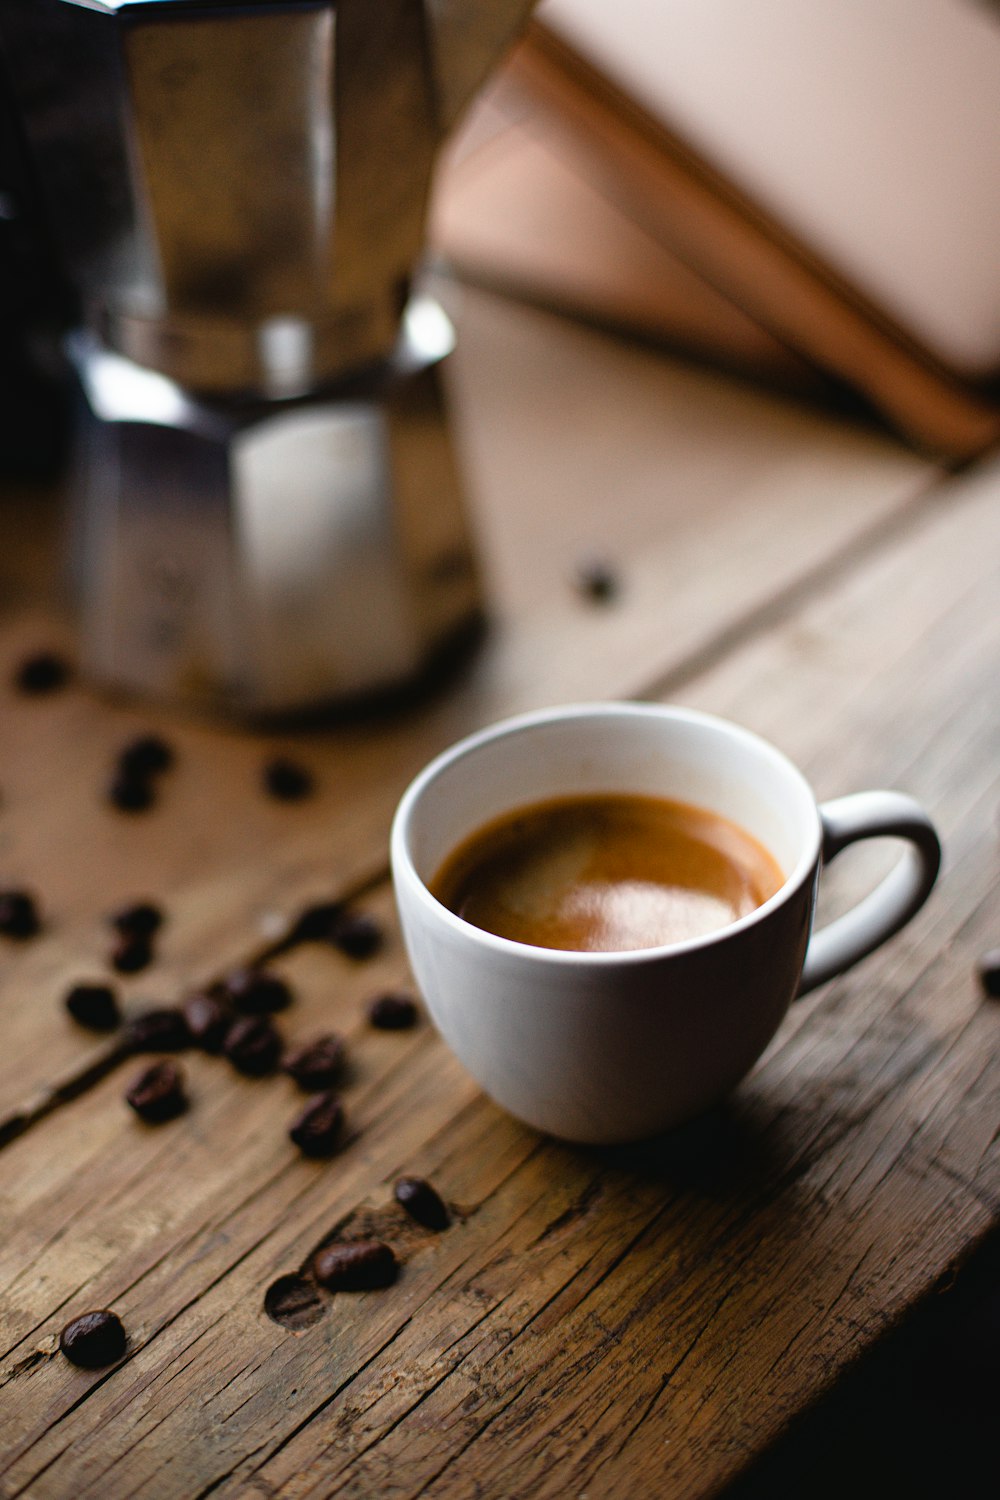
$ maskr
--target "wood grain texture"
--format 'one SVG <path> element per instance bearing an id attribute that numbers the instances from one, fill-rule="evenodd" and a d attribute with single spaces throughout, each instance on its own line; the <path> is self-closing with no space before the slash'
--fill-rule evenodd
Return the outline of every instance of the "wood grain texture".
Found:
<path id="1" fill-rule="evenodd" d="M 0 1392 L 3 1496 L 417 1496 L 712 1495 L 995 1224 L 1000 1201 L 996 1121 L 1000 1012 L 975 993 L 973 957 L 997 939 L 996 566 L 1000 528 L 996 468 L 929 491 L 931 471 L 882 441 L 681 371 L 477 300 L 460 385 L 462 432 L 484 485 L 477 499 L 484 551 L 494 573 L 499 622 L 480 660 L 433 701 L 382 720 L 320 729 L 285 744 L 318 772 L 316 802 L 282 808 L 259 797 L 254 776 L 271 741 L 203 725 L 171 725 L 180 756 L 151 820 L 116 823 L 91 795 L 109 755 L 127 733 L 161 718 L 91 701 L 81 688 L 43 702 L 2 704 L 2 875 L 45 886 L 51 926 L 37 943 L 3 951 L 3 1096 L 11 1132 L 0 1157 Z M 403 782 L 439 744 L 508 706 L 611 692 L 673 698 L 732 715 L 767 734 L 801 762 L 822 796 L 885 782 L 924 799 L 946 835 L 946 875 L 931 904 L 898 941 L 794 1010 L 765 1060 L 726 1107 L 664 1139 L 626 1150 L 577 1150 L 538 1137 L 487 1102 L 424 1022 L 410 1033 L 376 1033 L 364 1019 L 371 994 L 409 982 L 385 875 L 386 821 Z M 383 951 L 364 964 L 312 943 L 274 961 L 298 995 L 279 1023 L 294 1040 L 332 1026 L 347 1036 L 346 1142 L 329 1164 L 301 1160 L 285 1134 L 300 1097 L 286 1078 L 245 1081 L 219 1059 L 187 1055 L 192 1111 L 159 1129 L 130 1118 L 121 1096 L 133 1063 L 98 1067 L 106 1044 L 89 1044 L 58 1012 L 60 985 L 103 953 L 102 913 L 122 895 L 161 895 L 170 913 L 158 966 L 127 988 L 167 998 L 262 947 L 261 916 L 355 887 L 388 934 Z M 393 1289 L 322 1298 L 322 1317 L 296 1334 L 264 1315 L 264 1292 L 335 1230 L 391 1238 L 404 1265 Z M 130 1332 L 129 1358 L 113 1371 L 73 1371 L 54 1351 L 54 1335 L 73 1313 L 108 1304 Z M 625 590 L 615 610 L 589 611 L 566 585 L 567 570 L 613 507 Z M 401 1172 L 430 1176 L 453 1208 L 453 1227 L 436 1235 L 407 1221 L 391 1195 Z M 848 856 L 831 870 L 831 906 L 852 898 L 871 870 Z M 34 639 L 40 622 L 12 616 L 1 630 L 5 667 Z M 597 385 L 619 423 L 614 439 L 591 432 Z M 558 391 L 567 434 L 535 412 L 540 391 Z M 628 503 L 614 503 L 612 442 L 628 468 Z M 535 393 L 509 388 L 519 344 Z"/>

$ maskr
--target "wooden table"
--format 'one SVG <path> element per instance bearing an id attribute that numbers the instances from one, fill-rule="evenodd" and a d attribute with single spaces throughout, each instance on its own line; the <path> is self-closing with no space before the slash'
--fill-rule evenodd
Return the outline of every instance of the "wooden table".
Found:
<path id="1" fill-rule="evenodd" d="M 466 671 L 418 707 L 298 735 L 268 738 L 102 701 L 83 685 L 31 700 L 11 692 L 10 674 L 26 651 L 70 638 L 43 582 L 55 578 L 47 507 L 20 495 L 0 502 L 9 545 L 0 560 L 0 883 L 34 886 L 44 902 L 45 931 L 33 941 L 0 940 L 3 1034 L 0 1050 L 0 1403 L 2 1494 L 38 1497 L 353 1496 L 707 1496 L 724 1486 L 984 1238 L 1000 1210 L 1000 1009 L 978 993 L 975 957 L 1000 939 L 996 697 L 1000 470 L 994 461 L 952 478 L 887 437 L 486 295 L 449 292 L 461 328 L 454 403 L 491 600 L 491 634 Z M 632 1149 L 579 1150 L 538 1137 L 485 1100 L 425 1021 L 410 1033 L 377 1033 L 365 1023 L 365 1000 L 408 981 L 385 868 L 388 819 L 405 783 L 436 749 L 502 713 L 544 703 L 625 695 L 680 701 L 730 715 L 771 737 L 804 766 L 821 797 L 878 784 L 902 787 L 926 802 L 946 840 L 945 875 L 929 905 L 901 938 L 794 1010 L 763 1061 L 727 1106 L 673 1136 Z M 332 1026 L 348 1037 L 347 1143 L 329 1164 L 302 1160 L 285 1135 L 298 1100 L 289 1079 L 243 1080 L 218 1058 L 187 1054 L 192 1110 L 169 1126 L 144 1127 L 122 1103 L 131 1064 L 66 1018 L 61 999 L 72 981 L 106 974 L 108 910 L 149 894 L 169 912 L 154 967 L 120 985 L 128 1005 L 171 1000 L 257 954 L 304 902 L 352 895 L 387 928 L 383 951 L 364 963 L 309 943 L 275 961 L 298 995 L 282 1023 L 291 1038 Z M 317 1321 L 293 1331 L 264 1315 L 264 1292 L 336 1227 L 390 1238 L 404 1263 L 392 1289 L 323 1298 Z M 122 742 L 147 727 L 165 731 L 178 751 L 154 812 L 124 818 L 101 801 L 108 768 Z M 129 1330 L 129 1357 L 108 1371 L 82 1372 L 56 1353 L 57 1332 L 72 1315 L 108 1305 Z M 391 1188 L 400 1172 L 429 1175 L 454 1208 L 453 1227 L 437 1235 L 404 1221 Z M 283 806 L 260 794 L 259 767 L 274 747 L 290 750 L 316 773 L 314 798 Z M 571 586 L 576 563 L 590 552 L 612 560 L 623 583 L 613 602 L 589 603 Z M 831 875 L 834 906 L 878 873 L 861 854 Z"/>

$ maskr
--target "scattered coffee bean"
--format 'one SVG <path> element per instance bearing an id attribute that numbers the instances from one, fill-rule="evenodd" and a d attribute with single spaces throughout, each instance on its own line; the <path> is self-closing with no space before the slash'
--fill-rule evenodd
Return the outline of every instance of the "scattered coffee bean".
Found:
<path id="1" fill-rule="evenodd" d="M 152 962 L 153 954 L 152 943 L 148 937 L 140 934 L 122 935 L 110 954 L 110 964 L 118 973 L 131 974 L 142 971 Z"/>
<path id="2" fill-rule="evenodd" d="M 126 776 L 144 778 L 161 774 L 172 767 L 175 757 L 173 749 L 165 739 L 155 733 L 138 737 L 127 744 L 119 753 L 117 762 L 120 772 Z"/>
<path id="3" fill-rule="evenodd" d="M 187 1107 L 187 1101 L 183 1086 L 183 1076 L 179 1066 L 167 1059 L 147 1068 L 134 1079 L 126 1093 L 126 1100 L 133 1110 L 147 1123 L 163 1123 L 176 1117 Z"/>
<path id="4" fill-rule="evenodd" d="M 987 996 L 994 998 L 1000 997 L 1000 948 L 987 951 L 980 959 L 977 967 L 980 984 L 983 991 Z"/>
<path id="5" fill-rule="evenodd" d="M 108 1310 L 99 1310 L 86 1313 L 74 1319 L 63 1328 L 59 1340 L 59 1347 L 66 1358 L 79 1367 L 91 1369 L 100 1368 L 114 1363 L 126 1352 L 127 1338 L 123 1324 L 116 1314 Z"/>
<path id="6" fill-rule="evenodd" d="M 225 993 L 237 1010 L 245 1014 L 260 1015 L 286 1009 L 292 1000 L 292 991 L 285 981 L 275 974 L 263 969 L 243 968 L 230 972 L 223 981 Z"/>
<path id="7" fill-rule="evenodd" d="M 282 1041 L 279 1033 L 264 1016 L 245 1016 L 236 1020 L 227 1031 L 223 1047 L 224 1054 L 240 1072 L 247 1076 L 258 1077 L 268 1074 L 276 1067 L 282 1051 Z"/>
<path id="8" fill-rule="evenodd" d="M 266 1291 L 264 1301 L 264 1309 L 267 1316 L 280 1325 L 295 1333 L 312 1326 L 323 1318 L 328 1307 L 320 1296 L 314 1282 L 295 1272 L 280 1276 Z"/>
<path id="9" fill-rule="evenodd" d="M 412 997 L 402 992 L 388 992 L 377 997 L 368 1004 L 368 1018 L 371 1025 L 379 1029 L 392 1030 L 408 1029 L 414 1025 L 418 1017 L 417 1005 Z"/>
<path id="10" fill-rule="evenodd" d="M 302 912 L 291 927 L 286 939 L 289 944 L 310 941 L 332 941 L 338 923 L 343 916 L 344 908 L 341 902 L 331 901 L 313 905 Z"/>
<path id="11" fill-rule="evenodd" d="M 262 776 L 264 788 L 271 797 L 284 801 L 297 801 L 308 797 L 314 791 L 314 781 L 310 772 L 295 761 L 282 757 L 278 757 L 267 762 L 263 769 Z"/>
<path id="12" fill-rule="evenodd" d="M 228 1032 L 234 1021 L 234 1016 L 229 1003 L 219 996 L 208 992 L 191 994 L 183 1001 L 182 1012 L 193 1042 L 204 1051 L 215 1054 L 221 1052 Z"/>
<path id="13" fill-rule="evenodd" d="M 22 693 L 28 695 L 43 695 L 62 688 L 71 677 L 71 668 L 64 658 L 50 651 L 41 651 L 26 658 L 17 669 L 14 680 L 16 688 Z"/>
<path id="14" fill-rule="evenodd" d="M 180 1010 L 170 1007 L 164 1007 L 146 1011 L 130 1018 L 126 1028 L 126 1043 L 130 1051 L 138 1053 L 179 1051 L 190 1047 L 192 1039 L 184 1016 Z"/>
<path id="15" fill-rule="evenodd" d="M 155 803 L 155 790 L 147 777 L 116 772 L 107 787 L 107 800 L 119 810 L 132 813 L 146 811 Z"/>
<path id="16" fill-rule="evenodd" d="M 337 1097 L 330 1091 L 314 1094 L 289 1128 L 289 1135 L 294 1144 L 298 1146 L 304 1155 L 311 1157 L 323 1157 L 331 1155 L 336 1148 L 343 1124 L 343 1109 Z"/>
<path id="17" fill-rule="evenodd" d="M 382 945 L 383 935 L 381 927 L 369 914 L 345 911 L 335 921 L 330 934 L 330 940 L 343 954 L 356 959 L 365 959 L 375 954 Z"/>
<path id="18" fill-rule="evenodd" d="M 329 1290 L 365 1290 L 389 1286 L 395 1279 L 399 1268 L 392 1247 L 380 1241 L 370 1240 L 334 1244 L 321 1249 L 313 1258 L 313 1269 L 318 1281 Z"/>
<path id="19" fill-rule="evenodd" d="M 327 1089 L 336 1081 L 343 1068 L 344 1054 L 343 1040 L 335 1034 L 329 1033 L 318 1037 L 293 1049 L 286 1054 L 282 1063 L 283 1070 L 304 1090 L 310 1091 Z"/>
<path id="20" fill-rule="evenodd" d="M 85 983 L 73 986 L 65 998 L 65 1005 L 70 1015 L 80 1024 L 91 1029 L 102 1031 L 112 1030 L 121 1023 L 121 1014 L 115 994 L 109 986 L 98 983 Z"/>
<path id="21" fill-rule="evenodd" d="M 442 1231 L 450 1225 L 450 1214 L 445 1204 L 431 1183 L 424 1179 L 413 1177 L 403 1177 L 396 1182 L 394 1192 L 396 1200 L 413 1219 L 428 1229 Z"/>
<path id="22" fill-rule="evenodd" d="M 123 936 L 137 936 L 150 938 L 161 928 L 164 918 L 161 909 L 151 902 L 141 901 L 126 905 L 110 915 L 108 920 L 111 926 Z"/>
<path id="23" fill-rule="evenodd" d="M 620 591 L 620 581 L 615 571 L 607 561 L 597 558 L 590 558 L 580 563 L 575 573 L 575 584 L 578 592 L 584 597 L 595 603 L 609 603 Z"/>
<path id="24" fill-rule="evenodd" d="M 28 891 L 15 889 L 0 891 L 0 935 L 20 939 L 30 938 L 39 932 L 41 924 L 35 899 Z"/>

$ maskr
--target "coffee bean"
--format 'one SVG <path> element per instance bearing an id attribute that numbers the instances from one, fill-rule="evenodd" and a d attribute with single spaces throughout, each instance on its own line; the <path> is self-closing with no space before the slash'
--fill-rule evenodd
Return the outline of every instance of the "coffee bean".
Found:
<path id="1" fill-rule="evenodd" d="M 327 1305 L 320 1296 L 314 1283 L 300 1274 L 290 1273 L 279 1277 L 266 1291 L 264 1301 L 264 1309 L 267 1316 L 280 1325 L 295 1333 L 312 1326 L 322 1319 L 327 1310 Z"/>
<path id="2" fill-rule="evenodd" d="M 127 744 L 119 753 L 117 760 L 119 770 L 126 777 L 146 778 L 163 773 L 173 765 L 175 757 L 174 751 L 168 742 L 158 734 L 148 734 L 136 738 Z"/>
<path id="3" fill-rule="evenodd" d="M 595 603 L 607 603 L 616 597 L 620 588 L 620 581 L 615 571 L 607 561 L 597 558 L 584 559 L 578 566 L 575 575 L 575 583 L 577 590 L 582 596 Z"/>
<path id="4" fill-rule="evenodd" d="M 314 791 L 314 781 L 309 771 L 294 761 L 283 757 L 278 757 L 267 762 L 263 769 L 262 778 L 264 787 L 268 794 L 276 799 L 284 801 L 297 801 L 307 797 Z"/>
<path id="5" fill-rule="evenodd" d="M 431 1230 L 441 1231 L 450 1225 L 450 1215 L 448 1209 L 432 1184 L 425 1179 L 413 1177 L 403 1177 L 396 1182 L 394 1192 L 396 1200 L 418 1223 Z"/>
<path id="6" fill-rule="evenodd" d="M 134 1078 L 125 1095 L 127 1103 L 146 1123 L 161 1123 L 173 1119 L 187 1107 L 187 1101 L 183 1086 L 183 1076 L 179 1066 L 167 1059 L 149 1067 Z"/>
<path id="7" fill-rule="evenodd" d="M 30 938 L 39 932 L 41 925 L 36 901 L 32 894 L 24 890 L 10 889 L 0 892 L 0 935 L 20 939 Z"/>
<path id="8" fill-rule="evenodd" d="M 147 936 L 139 934 L 123 935 L 110 953 L 110 964 L 119 973 L 130 974 L 142 971 L 152 962 L 153 952 L 151 941 Z"/>
<path id="9" fill-rule="evenodd" d="M 343 1109 L 337 1097 L 330 1090 L 313 1095 L 289 1128 L 289 1137 L 307 1157 L 323 1157 L 331 1155 L 335 1150 L 343 1125 Z"/>
<path id="10" fill-rule="evenodd" d="M 182 1012 L 170 1006 L 145 1011 L 130 1018 L 126 1028 L 126 1043 L 130 1051 L 138 1053 L 179 1051 L 191 1046 L 191 1036 Z"/>
<path id="11" fill-rule="evenodd" d="M 287 1008 L 293 999 L 291 988 L 280 977 L 266 970 L 250 968 L 240 968 L 229 973 L 223 982 L 226 995 L 241 1013 L 253 1015 L 267 1014 Z"/>
<path id="12" fill-rule="evenodd" d="M 107 787 L 107 799 L 118 810 L 131 813 L 146 811 L 155 803 L 155 789 L 146 776 L 116 772 Z"/>
<path id="13" fill-rule="evenodd" d="M 418 1018 L 418 1009 L 412 997 L 402 992 L 391 992 L 380 995 L 368 1003 L 368 1018 L 371 1025 L 379 1029 L 392 1030 L 401 1030 L 411 1028 Z"/>
<path id="14" fill-rule="evenodd" d="M 228 1002 L 213 993 L 195 993 L 184 999 L 182 1011 L 188 1030 L 196 1046 L 209 1053 L 221 1053 L 228 1032 L 234 1021 L 234 1015 Z"/>
<path id="15" fill-rule="evenodd" d="M 984 994 L 993 998 L 1000 998 L 1000 948 L 987 951 L 982 955 L 977 966 L 979 981 Z"/>
<path id="16" fill-rule="evenodd" d="M 279 1033 L 265 1017 L 245 1016 L 236 1020 L 227 1031 L 222 1051 L 238 1070 L 246 1076 L 259 1077 L 268 1074 L 276 1067 L 282 1051 L 282 1041 Z"/>
<path id="17" fill-rule="evenodd" d="M 74 1319 L 63 1328 L 59 1340 L 60 1349 L 66 1358 L 79 1367 L 91 1369 L 100 1368 L 116 1362 L 126 1352 L 127 1336 L 123 1325 L 116 1314 L 106 1309 L 86 1313 Z"/>
<path id="18" fill-rule="evenodd" d="M 71 677 L 71 668 L 64 658 L 50 651 L 41 651 L 24 659 L 16 671 L 14 683 L 18 691 L 27 695 L 43 695 L 62 688 Z"/>
<path id="19" fill-rule="evenodd" d="M 336 1080 L 343 1068 L 344 1052 L 344 1042 L 337 1034 L 329 1033 L 318 1037 L 293 1049 L 286 1054 L 282 1063 L 283 1070 L 302 1088 L 309 1091 L 329 1088 Z"/>
<path id="20" fill-rule="evenodd" d="M 126 905 L 110 915 L 108 920 L 111 926 L 124 937 L 133 936 L 151 938 L 160 928 L 164 919 L 161 909 L 151 902 L 141 901 Z"/>
<path id="21" fill-rule="evenodd" d="M 343 911 L 336 920 L 330 934 L 330 940 L 343 954 L 356 959 L 366 959 L 378 951 L 383 941 L 383 930 L 372 917 L 366 914 Z"/>
<path id="22" fill-rule="evenodd" d="M 98 983 L 76 984 L 65 996 L 65 1005 L 70 1015 L 80 1024 L 94 1030 L 104 1031 L 113 1029 L 120 1024 L 121 1015 L 115 994 L 109 986 Z"/>
<path id="23" fill-rule="evenodd" d="M 308 941 L 332 941 L 338 923 L 343 916 L 344 908 L 341 902 L 332 901 L 316 904 L 305 909 L 296 919 L 289 932 L 286 940 L 289 944 Z"/>
<path id="24" fill-rule="evenodd" d="M 388 1286 L 395 1280 L 398 1272 L 398 1264 L 391 1246 L 379 1241 L 371 1240 L 338 1243 L 328 1246 L 316 1253 L 313 1260 L 313 1270 L 318 1281 L 329 1290 L 365 1290 Z"/>

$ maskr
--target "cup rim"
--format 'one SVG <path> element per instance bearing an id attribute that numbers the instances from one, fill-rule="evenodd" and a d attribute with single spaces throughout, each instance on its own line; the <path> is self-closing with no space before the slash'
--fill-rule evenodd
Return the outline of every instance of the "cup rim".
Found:
<path id="1" fill-rule="evenodd" d="M 497 954 L 529 956 L 532 961 L 597 968 L 648 963 L 702 950 L 730 940 L 763 921 L 797 893 L 816 867 L 822 844 L 822 823 L 813 791 L 797 766 L 770 741 L 737 723 L 717 715 L 676 705 L 620 700 L 573 703 L 529 711 L 499 720 L 458 740 L 432 758 L 411 781 L 397 805 L 390 832 L 390 859 L 394 885 L 405 880 L 421 904 L 445 927 Z M 464 920 L 436 898 L 416 869 L 409 847 L 409 830 L 416 807 L 430 785 L 453 766 L 494 741 L 567 719 L 599 717 L 649 717 L 692 723 L 726 733 L 754 746 L 798 785 L 812 811 L 812 829 L 795 864 L 775 894 L 748 914 L 698 937 L 638 949 L 616 950 L 580 950 L 543 947 L 500 936 Z"/>

